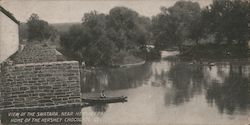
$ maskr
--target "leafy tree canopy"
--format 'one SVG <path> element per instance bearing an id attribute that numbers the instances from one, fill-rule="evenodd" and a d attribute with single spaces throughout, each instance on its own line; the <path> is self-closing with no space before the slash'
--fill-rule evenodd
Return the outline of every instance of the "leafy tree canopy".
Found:
<path id="1" fill-rule="evenodd" d="M 248 26 L 250 11 L 250 5 L 249 1 L 239 0 L 214 0 L 212 4 L 204 9 L 203 11 L 204 15 L 203 18 L 208 21 L 207 22 L 208 28 L 210 32 L 210 33 L 215 34 L 216 39 L 218 43 L 225 42 L 230 44 L 235 43 L 246 43 L 247 40 L 249 36 L 247 35 L 249 34 L 247 24 Z"/>
<path id="2" fill-rule="evenodd" d="M 45 21 L 40 19 L 38 15 L 36 14 L 32 14 L 28 20 L 27 22 L 28 28 L 28 39 L 29 41 L 36 40 L 43 41 L 41 40 L 51 39 L 49 38 L 53 39 L 54 38 L 56 34 L 56 30 L 50 26 L 49 26 L 48 22 Z"/>
<path id="3" fill-rule="evenodd" d="M 116 7 L 111 9 L 109 15 L 107 15 L 93 11 L 84 14 L 81 25 L 72 27 L 68 32 L 64 33 L 61 37 L 61 44 L 64 50 L 72 54 L 71 58 L 72 57 L 80 61 L 85 61 L 87 65 L 97 66 L 102 65 L 112 65 L 114 56 L 121 51 L 126 51 L 128 52 L 132 50 L 136 50 L 140 51 L 140 47 L 145 45 L 150 35 L 147 29 L 149 27 L 150 19 L 145 17 L 140 17 L 138 13 L 130 9 L 123 7 Z"/>
<path id="4" fill-rule="evenodd" d="M 187 39 L 199 39 L 195 37 L 197 37 L 200 35 L 196 34 L 196 30 L 201 30 L 199 29 L 194 29 L 194 24 L 196 24 L 200 19 L 200 15 L 201 9 L 198 3 L 197 2 L 185 1 L 179 1 L 174 4 L 174 6 L 168 8 L 162 7 L 161 9 L 161 13 L 160 13 L 154 17 L 153 16 L 152 25 L 152 31 L 154 35 L 156 47 L 160 47 L 165 46 L 165 47 L 178 46 L 180 50 L 182 45 Z"/>

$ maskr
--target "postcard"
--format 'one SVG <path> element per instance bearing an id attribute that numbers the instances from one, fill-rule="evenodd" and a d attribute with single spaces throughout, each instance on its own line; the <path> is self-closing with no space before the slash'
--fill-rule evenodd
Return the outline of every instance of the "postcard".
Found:
<path id="1" fill-rule="evenodd" d="M 7 125 L 250 125 L 250 0 L 244 0 L 22 0 L 0 0 L 0 125 Z"/>

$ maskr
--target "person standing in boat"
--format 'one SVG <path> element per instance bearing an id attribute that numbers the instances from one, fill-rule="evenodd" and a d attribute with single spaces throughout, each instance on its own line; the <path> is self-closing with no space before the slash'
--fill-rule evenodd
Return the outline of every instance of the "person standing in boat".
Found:
<path id="1" fill-rule="evenodd" d="M 104 89 L 102 89 L 100 95 L 101 98 L 106 98 L 106 96 L 104 92 Z"/>

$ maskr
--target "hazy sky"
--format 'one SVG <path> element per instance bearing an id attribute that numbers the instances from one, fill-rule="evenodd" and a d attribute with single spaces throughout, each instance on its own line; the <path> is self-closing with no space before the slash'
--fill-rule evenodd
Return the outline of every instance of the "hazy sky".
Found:
<path id="1" fill-rule="evenodd" d="M 43 19 L 51 23 L 77 22 L 80 22 L 82 17 L 84 13 L 89 12 L 92 10 L 96 10 L 101 13 L 108 13 L 110 9 L 116 6 L 124 6 L 132 9 L 138 12 L 139 14 L 150 17 L 160 12 L 159 8 L 162 6 L 168 7 L 173 5 L 177 0 L 0 0 L 0 4 L 5 8 L 11 12 L 18 20 L 25 23 L 32 13 L 37 13 L 41 19 Z M 199 2 L 202 7 L 212 3 L 212 0 L 191 0 L 194 1 Z"/>

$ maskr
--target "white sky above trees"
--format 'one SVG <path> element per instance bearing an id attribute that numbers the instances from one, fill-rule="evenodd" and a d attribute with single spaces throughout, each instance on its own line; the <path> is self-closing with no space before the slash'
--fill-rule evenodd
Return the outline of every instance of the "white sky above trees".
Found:
<path id="1" fill-rule="evenodd" d="M 122 6 L 130 8 L 136 11 L 141 15 L 150 17 L 160 12 L 160 7 L 164 6 L 167 7 L 171 6 L 178 0 L 0 0 L 0 4 L 6 9 L 12 13 L 17 19 L 22 22 L 26 22 L 32 13 L 37 13 L 41 19 L 48 21 L 50 23 L 56 23 L 77 22 L 81 22 L 81 18 L 83 17 L 84 13 L 90 12 L 92 10 L 96 10 L 100 13 L 108 14 L 109 10 L 116 6 Z M 190 0 L 200 3 L 201 7 L 203 7 L 212 3 L 212 0 Z"/>

